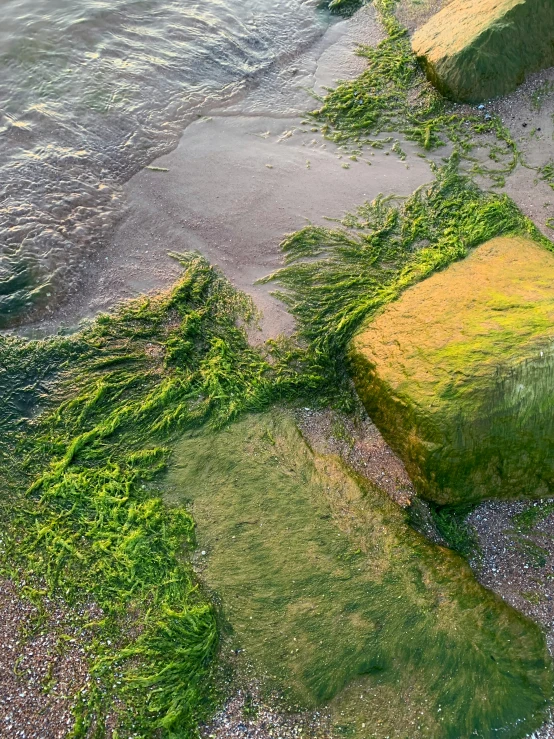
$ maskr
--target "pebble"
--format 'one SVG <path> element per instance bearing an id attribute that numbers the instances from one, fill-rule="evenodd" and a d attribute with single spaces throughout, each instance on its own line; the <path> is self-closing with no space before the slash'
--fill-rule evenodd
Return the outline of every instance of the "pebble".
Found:
<path id="1" fill-rule="evenodd" d="M 24 739 L 63 739 L 74 722 L 72 697 L 86 684 L 88 676 L 86 662 L 83 649 L 60 649 L 60 635 L 69 636 L 78 647 L 80 636 L 73 633 L 68 616 L 60 603 L 49 601 L 45 604 L 49 619 L 42 630 L 26 639 L 21 638 L 22 630 L 38 612 L 30 602 L 18 598 L 16 589 L 12 582 L 0 579 L 0 737 L 18 736 Z M 102 615 L 97 609 L 95 617 Z"/>

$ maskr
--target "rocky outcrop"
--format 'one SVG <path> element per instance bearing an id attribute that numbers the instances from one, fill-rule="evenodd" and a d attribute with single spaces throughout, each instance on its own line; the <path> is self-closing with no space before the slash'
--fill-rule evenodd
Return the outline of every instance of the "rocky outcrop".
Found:
<path id="1" fill-rule="evenodd" d="M 391 446 L 401 455 L 420 495 L 441 504 L 467 502 L 492 497 L 543 496 L 554 491 L 554 255 L 531 240 L 515 237 L 494 239 L 476 249 L 470 256 L 411 288 L 362 331 L 353 342 L 352 357 L 356 387 L 369 413 Z"/>
<path id="2" fill-rule="evenodd" d="M 412 42 L 413 48 L 429 79 L 444 95 L 455 100 L 476 103 L 509 93 L 521 83 L 529 73 L 554 64 L 554 2 L 550 0 L 454 0 L 414 34 Z"/>

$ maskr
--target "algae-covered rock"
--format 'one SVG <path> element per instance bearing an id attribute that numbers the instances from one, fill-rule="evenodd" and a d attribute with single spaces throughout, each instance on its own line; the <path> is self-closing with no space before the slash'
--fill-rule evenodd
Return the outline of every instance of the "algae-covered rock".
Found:
<path id="1" fill-rule="evenodd" d="M 471 737 L 521 739 L 542 723 L 552 688 L 552 668 L 541 629 L 477 583 L 467 563 L 451 551 L 431 544 L 407 524 L 404 513 L 384 492 L 354 477 L 336 457 L 310 449 L 298 431 L 291 412 L 273 412 L 248 416 L 217 432 L 190 432 L 177 444 L 166 488 L 168 501 L 189 505 L 196 521 L 203 582 L 218 598 L 222 631 L 222 655 L 240 652 L 233 664 L 290 706 L 322 711 L 334 727 L 333 736 L 361 739 L 464 739 Z"/>
<path id="2" fill-rule="evenodd" d="M 392 446 L 403 459 L 420 495 L 442 504 L 468 502 L 490 497 L 544 496 L 554 489 L 554 255 L 535 243 L 520 237 L 496 238 L 477 248 L 467 259 L 409 289 L 360 333 L 353 342 L 352 355 L 355 383 L 368 412 Z"/>
<path id="3" fill-rule="evenodd" d="M 554 2 L 550 0 L 454 0 L 414 34 L 412 42 L 413 48 L 430 81 L 445 95 L 459 101 L 478 102 L 509 93 L 530 73 L 554 64 Z"/>

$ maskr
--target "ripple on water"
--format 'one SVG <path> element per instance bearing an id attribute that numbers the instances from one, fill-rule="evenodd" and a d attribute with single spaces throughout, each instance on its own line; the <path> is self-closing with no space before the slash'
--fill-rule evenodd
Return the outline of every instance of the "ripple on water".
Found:
<path id="1" fill-rule="evenodd" d="M 43 0 L 3 0 L 0 10 L 0 304 L 0 328 L 23 321 L 31 307 L 50 306 L 73 291 L 86 260 L 95 254 L 123 208 L 122 184 L 148 162 L 174 146 L 186 122 L 213 104 L 240 94 L 265 69 L 310 43 L 322 32 L 326 20 L 315 13 L 316 0 L 154 0 Z"/>

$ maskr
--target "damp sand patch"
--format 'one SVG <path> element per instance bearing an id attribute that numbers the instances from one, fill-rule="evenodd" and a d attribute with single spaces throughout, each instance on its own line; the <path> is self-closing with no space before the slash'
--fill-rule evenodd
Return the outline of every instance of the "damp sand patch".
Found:
<path id="1" fill-rule="evenodd" d="M 74 723 L 73 709 L 76 693 L 85 689 L 90 680 L 85 647 L 93 637 L 92 631 L 76 630 L 68 617 L 67 608 L 59 602 L 49 602 L 46 609 L 39 609 L 19 593 L 11 582 L 0 578 L 0 611 L 2 618 L 0 625 L 0 736 L 7 737 L 17 736 L 23 730 L 28 737 L 66 737 Z M 102 616 L 91 604 L 87 610 L 86 617 L 90 622 Z"/>
<path id="2" fill-rule="evenodd" d="M 492 736 L 501 728 L 505 737 L 520 737 L 540 723 L 552 680 L 542 631 L 476 583 L 466 563 L 450 551 L 431 545 L 407 525 L 405 515 L 383 492 L 350 475 L 336 457 L 313 454 L 300 435 L 290 413 L 276 412 L 248 417 L 217 433 L 190 433 L 178 443 L 166 485 L 168 502 L 188 505 L 197 523 L 198 566 L 203 578 L 219 601 L 225 649 L 241 649 L 270 689 L 276 690 L 289 708 L 313 708 L 327 704 L 337 731 L 359 737 L 427 737 Z"/>
<path id="3" fill-rule="evenodd" d="M 179 278 L 179 271 L 167 252 L 196 250 L 222 269 L 236 287 L 251 295 L 265 316 L 257 340 L 294 330 L 293 322 L 279 301 L 273 300 L 266 289 L 252 283 L 280 265 L 279 244 L 284 234 L 302 227 L 308 222 L 322 223 L 327 215 L 341 216 L 353 203 L 376 197 L 380 192 L 408 194 L 431 177 L 429 163 L 413 154 L 410 165 L 375 149 L 352 161 L 347 154 L 302 123 L 306 113 L 316 104 L 308 89 L 323 95 L 338 79 L 349 79 L 363 71 L 364 60 L 354 54 L 358 43 L 373 43 L 383 37 L 372 6 L 366 6 L 354 18 L 331 25 L 321 42 L 301 55 L 278 65 L 251 90 L 188 125 L 176 149 L 150 164 L 169 171 L 142 170 L 125 185 L 126 209 L 104 248 L 82 266 L 82 288 L 68 303 L 41 316 L 41 322 L 25 329 L 28 336 L 34 331 L 56 333 L 60 325 L 73 328 L 79 321 L 109 309 L 123 299 L 168 288 Z"/>

